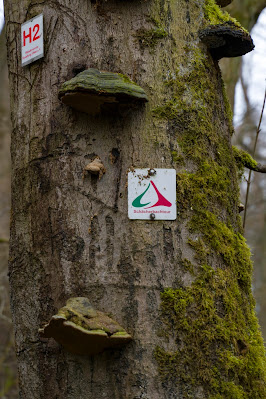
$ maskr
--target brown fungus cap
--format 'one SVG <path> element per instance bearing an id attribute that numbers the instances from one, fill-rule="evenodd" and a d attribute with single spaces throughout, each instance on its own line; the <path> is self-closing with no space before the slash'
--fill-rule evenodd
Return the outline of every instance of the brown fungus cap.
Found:
<path id="1" fill-rule="evenodd" d="M 225 7 L 231 3 L 233 1 L 231 0 L 216 0 L 216 2 L 219 6 L 224 7 Z"/>
<path id="2" fill-rule="evenodd" d="M 59 90 L 59 98 L 63 103 L 83 112 L 90 114 L 97 114 L 105 108 L 116 105 L 132 106 L 132 104 L 143 103 L 148 101 L 147 95 L 142 88 L 130 80 L 127 76 L 117 73 L 101 71 L 91 68 L 80 73 L 72 79 L 64 83 Z"/>
<path id="3" fill-rule="evenodd" d="M 59 310 L 44 327 L 39 330 L 41 338 L 49 338 L 53 337 L 56 341 L 65 347 L 65 349 L 72 353 L 82 355 L 94 355 L 102 352 L 106 349 L 116 347 L 120 347 L 130 342 L 132 338 L 119 324 L 104 313 L 96 310 L 92 307 L 88 299 L 83 297 L 79 297 L 69 299 L 64 307 Z"/>
<path id="4" fill-rule="evenodd" d="M 199 36 L 203 43 L 207 46 L 211 53 L 214 59 L 220 59 L 224 57 L 236 57 L 241 56 L 253 50 L 255 46 L 254 45 L 251 36 L 245 31 L 237 26 L 232 22 L 227 22 L 223 24 L 211 25 L 204 29 L 199 32 Z"/>

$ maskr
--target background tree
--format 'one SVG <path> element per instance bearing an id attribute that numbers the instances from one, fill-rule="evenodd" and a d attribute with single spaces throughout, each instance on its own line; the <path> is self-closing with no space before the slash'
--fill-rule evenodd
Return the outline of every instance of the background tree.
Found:
<path id="1" fill-rule="evenodd" d="M 241 235 L 238 214 L 238 193 L 237 172 L 230 144 L 232 129 L 218 65 L 198 38 L 198 30 L 209 25 L 216 11 L 213 1 L 200 2 L 88 3 L 62 1 L 29 4 L 25 1 L 6 4 L 7 37 L 13 131 L 11 148 L 13 165 L 10 276 L 12 306 L 16 337 L 21 397 L 87 398 L 96 396 L 117 398 L 238 397 L 258 398 L 265 396 L 264 355 L 250 292 L 251 270 L 248 250 Z M 96 307 L 113 315 L 134 337 L 134 341 L 123 350 L 109 351 L 92 358 L 70 355 L 51 340 L 40 340 L 38 329 L 70 296 L 88 296 Z M 127 74 L 146 90 L 150 100 L 147 106 L 94 117 L 71 110 L 57 100 L 60 85 L 87 66 Z M 131 167 L 173 167 L 178 171 L 178 222 L 148 222 L 127 220 L 126 171 Z M 20 23 L 44 11 L 46 55 L 43 60 L 24 68 L 20 67 Z M 82 179 L 84 164 L 99 155 L 108 169 L 101 181 L 91 177 Z"/>

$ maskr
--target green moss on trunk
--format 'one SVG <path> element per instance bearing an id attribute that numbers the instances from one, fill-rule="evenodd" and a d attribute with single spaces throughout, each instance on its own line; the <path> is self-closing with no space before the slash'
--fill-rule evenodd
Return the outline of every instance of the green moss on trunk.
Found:
<path id="1" fill-rule="evenodd" d="M 165 327 L 166 334 L 176 342 L 178 349 L 172 353 L 163 347 L 157 347 L 155 353 L 161 376 L 165 384 L 174 384 L 184 387 L 184 397 L 193 398 L 197 388 L 203 387 L 205 397 L 211 399 L 250 399 L 266 397 L 266 387 L 265 354 L 262 340 L 254 309 L 254 302 L 251 291 L 252 266 L 249 250 L 242 235 L 242 230 L 238 213 L 239 194 L 237 165 L 230 141 L 230 135 L 224 131 L 233 133 L 232 114 L 218 70 L 216 77 L 210 72 L 211 58 L 199 49 L 191 46 L 187 51 L 187 56 L 177 72 L 175 79 L 165 81 L 172 91 L 171 99 L 153 108 L 153 117 L 166 120 L 170 129 L 176 133 L 179 151 L 178 156 L 186 160 L 185 166 L 180 165 L 180 169 L 177 175 L 177 204 L 179 217 L 186 222 L 192 237 L 187 241 L 194 251 L 194 261 L 185 269 L 191 273 L 192 282 L 190 286 L 181 285 L 178 289 L 166 288 L 162 293 L 161 317 Z M 184 259 L 182 265 L 187 265 L 188 260 Z M 214 117 L 220 112 L 219 118 Z"/>
<path id="2" fill-rule="evenodd" d="M 248 31 L 244 28 L 242 26 L 235 18 L 232 18 L 228 12 L 221 10 L 221 8 L 216 4 L 215 0 L 205 0 L 204 9 L 204 14 L 206 21 L 206 23 L 213 25 L 219 24 L 226 23 L 230 22 L 235 28 L 236 29 L 240 29 L 246 33 L 248 34 Z"/>
<path id="3" fill-rule="evenodd" d="M 158 41 L 168 36 L 167 32 L 160 26 L 153 29 L 145 30 L 147 29 L 139 29 L 134 36 L 135 36 L 138 41 L 139 41 L 140 45 L 144 47 L 146 46 L 152 48 L 153 48 L 157 45 Z"/>
<path id="4" fill-rule="evenodd" d="M 194 386 L 204 386 L 207 397 L 232 399 L 239 398 L 264 398 L 266 394 L 265 375 L 265 356 L 263 344 L 254 310 L 254 303 L 250 288 L 252 267 L 249 250 L 242 235 L 235 232 L 210 212 L 196 212 L 190 223 L 190 230 L 201 235 L 201 242 L 194 246 L 199 260 L 197 276 L 191 287 L 183 287 L 175 290 L 168 288 L 162 294 L 162 317 L 169 335 L 174 335 L 177 342 L 182 342 L 182 346 L 175 352 L 168 352 L 161 348 L 157 348 L 155 352 L 162 378 L 166 380 L 175 375 L 179 382 Z M 224 266 L 215 269 L 208 264 L 208 258 L 218 254 Z"/>
<path id="5" fill-rule="evenodd" d="M 250 169 L 254 169 L 257 165 L 257 163 L 246 151 L 236 148 L 238 147 L 233 146 L 232 149 L 233 147 L 234 156 L 238 167 L 241 173 L 242 172 L 243 174 L 244 168 L 245 167 L 246 167 Z"/>

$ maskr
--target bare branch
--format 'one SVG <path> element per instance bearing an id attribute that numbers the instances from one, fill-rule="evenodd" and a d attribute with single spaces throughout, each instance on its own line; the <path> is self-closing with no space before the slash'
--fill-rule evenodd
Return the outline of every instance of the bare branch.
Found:
<path id="1" fill-rule="evenodd" d="M 243 165 L 247 168 L 253 171 L 261 173 L 266 173 L 266 165 L 262 165 L 261 163 L 256 163 L 258 164 L 254 167 L 253 167 L 250 165 Z"/>
<path id="2" fill-rule="evenodd" d="M 266 87 L 265 90 L 263 104 L 260 116 L 260 118 L 256 134 L 254 146 L 253 151 L 253 157 L 254 157 L 259 134 L 261 129 L 260 129 L 264 111 L 266 99 Z M 243 220 L 243 229 L 245 229 L 246 219 L 247 209 L 249 193 L 251 181 L 251 175 L 252 171 L 250 169 L 249 174 L 249 175 L 247 183 L 247 189 L 245 203 L 245 208 Z M 257 164 L 256 167 L 259 165 L 261 164 Z"/>

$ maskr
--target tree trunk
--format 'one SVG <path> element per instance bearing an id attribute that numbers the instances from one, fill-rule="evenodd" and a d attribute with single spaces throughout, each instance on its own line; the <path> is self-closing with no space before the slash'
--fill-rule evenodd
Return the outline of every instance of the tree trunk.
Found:
<path id="1" fill-rule="evenodd" d="M 18 360 L 21 398 L 166 398 L 262 398 L 266 394 L 263 344 L 254 313 L 251 291 L 251 267 L 248 250 L 242 237 L 238 214 L 238 189 L 237 172 L 230 144 L 232 128 L 218 65 L 198 38 L 198 31 L 206 22 L 206 6 L 211 1 L 165 1 L 97 2 L 66 0 L 29 3 L 24 1 L 6 3 L 7 37 L 13 131 L 11 148 L 13 165 L 10 270 L 11 298 Z M 69 298 L 85 295 L 97 309 L 110 314 L 133 336 L 133 342 L 123 349 L 109 350 L 92 357 L 69 354 L 52 339 L 40 339 L 38 330 Z M 57 99 L 60 85 L 85 67 L 126 74 L 146 91 L 150 102 L 145 106 L 92 116 L 72 110 Z M 131 166 L 138 168 L 175 168 L 177 172 L 177 205 L 178 217 L 176 221 L 134 221 L 127 218 L 127 172 Z M 22 68 L 20 58 L 20 24 L 42 12 L 44 16 L 45 58 Z M 84 166 L 96 156 L 100 157 L 106 169 L 104 177 L 83 176 Z"/>

